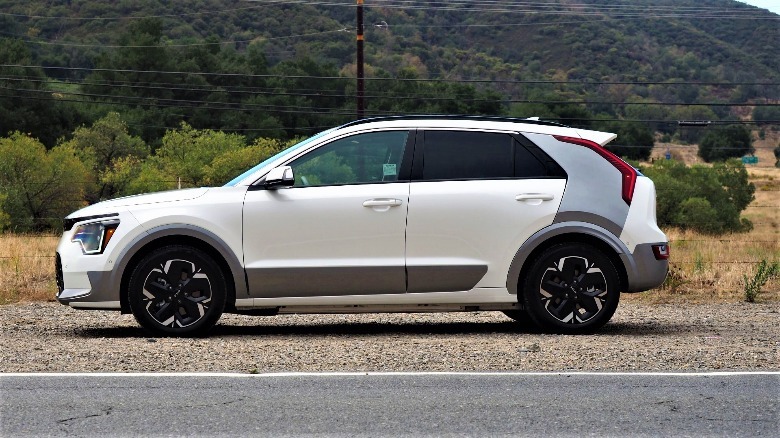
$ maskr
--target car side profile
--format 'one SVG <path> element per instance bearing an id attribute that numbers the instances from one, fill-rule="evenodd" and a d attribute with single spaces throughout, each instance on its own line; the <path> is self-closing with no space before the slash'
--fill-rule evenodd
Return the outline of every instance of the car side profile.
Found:
<path id="1" fill-rule="evenodd" d="M 110 309 L 133 314 L 142 327 L 159 336 L 205 335 L 224 312 L 260 315 L 303 313 L 498 311 L 552 333 L 590 333 L 608 322 L 617 308 L 621 292 L 639 292 L 659 286 L 667 275 L 669 250 L 666 237 L 656 224 L 654 182 L 604 148 L 615 134 L 577 129 L 537 120 L 463 116 L 410 116 L 361 120 L 322 132 L 262 162 L 222 187 L 198 188 L 126 197 L 94 204 L 67 216 L 56 256 L 58 301 L 76 309 Z"/>

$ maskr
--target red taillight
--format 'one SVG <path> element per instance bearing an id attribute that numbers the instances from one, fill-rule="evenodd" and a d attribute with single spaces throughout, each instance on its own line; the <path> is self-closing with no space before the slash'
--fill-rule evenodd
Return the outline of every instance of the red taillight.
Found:
<path id="1" fill-rule="evenodd" d="M 664 244 L 660 245 L 652 245 L 652 249 L 656 260 L 667 260 L 670 255 L 670 248 L 668 244 Z"/>
<path id="2" fill-rule="evenodd" d="M 597 153 L 615 167 L 622 174 L 622 198 L 629 206 L 632 200 L 636 183 L 637 175 L 636 169 L 611 152 L 594 142 L 586 139 L 563 136 L 553 136 L 559 141 L 578 145 L 586 147 Z"/>

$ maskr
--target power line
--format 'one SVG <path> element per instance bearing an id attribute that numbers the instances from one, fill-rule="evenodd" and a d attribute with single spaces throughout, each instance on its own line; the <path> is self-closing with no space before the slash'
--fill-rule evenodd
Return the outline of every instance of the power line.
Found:
<path id="1" fill-rule="evenodd" d="M 501 79 L 467 79 L 415 78 L 366 77 L 366 81 L 429 82 L 456 83 L 485 83 L 547 84 L 616 85 L 658 85 L 681 86 L 690 85 L 713 86 L 731 86 L 742 85 L 765 86 L 778 86 L 780 82 L 713 82 L 703 81 L 699 82 L 693 81 L 676 82 L 662 81 L 602 81 L 580 80 L 523 80 Z M 228 77 L 265 78 L 298 79 L 321 79 L 354 81 L 355 77 L 337 76 L 311 75 L 252 74 L 248 73 L 226 73 L 150 70 L 119 69 L 76 67 L 10 64 L 9 64 L 0 64 L 0 67 L 13 68 L 38 68 L 46 70 L 84 71 L 91 72 L 138 73 L 168 75 L 186 75 Z"/>
<path id="2" fill-rule="evenodd" d="M 213 93 L 222 93 L 234 95 L 254 95 L 349 99 L 353 95 L 345 93 L 326 94 L 336 90 L 330 89 L 324 89 L 302 92 L 275 91 L 279 88 L 257 87 L 236 87 L 216 85 L 189 87 L 182 87 L 172 83 L 165 85 L 140 85 L 136 82 L 126 82 L 115 84 L 108 82 L 85 82 L 76 83 L 72 82 L 56 83 L 51 85 L 75 85 L 79 86 L 92 85 L 99 87 L 107 87 L 112 89 L 123 88 L 146 90 L 177 91 Z M 664 102 L 623 102 L 601 101 L 557 101 L 533 99 L 498 99 L 466 97 L 460 98 L 463 94 L 444 97 L 437 95 L 418 94 L 412 95 L 400 95 L 387 93 L 366 95 L 369 99 L 403 100 L 450 101 L 456 99 L 460 102 L 490 102 L 515 103 L 572 104 L 642 105 L 653 106 L 780 106 L 780 103 L 726 103 L 722 102 L 706 103 Z M 70 91 L 66 89 L 26 89 L 0 86 L 2 88 L 14 91 L 26 91 L 80 95 L 90 95 L 84 93 Z M 31 79 L 11 77 L 0 77 L 0 81 L 18 82 L 51 83 L 49 79 Z M 140 98 L 137 96 L 121 96 L 129 98 Z"/>

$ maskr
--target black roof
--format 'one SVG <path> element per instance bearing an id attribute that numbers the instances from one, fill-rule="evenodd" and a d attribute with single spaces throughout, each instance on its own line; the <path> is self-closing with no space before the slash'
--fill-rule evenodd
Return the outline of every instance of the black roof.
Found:
<path id="1" fill-rule="evenodd" d="M 366 123 L 387 121 L 404 120 L 458 120 L 481 121 L 504 122 L 531 124 L 552 126 L 565 127 L 567 126 L 554 122 L 538 120 L 496 116 L 476 115 L 441 115 L 427 114 L 425 115 L 406 115 L 390 116 L 372 117 L 358 120 L 341 125 L 340 128 L 352 126 Z"/>

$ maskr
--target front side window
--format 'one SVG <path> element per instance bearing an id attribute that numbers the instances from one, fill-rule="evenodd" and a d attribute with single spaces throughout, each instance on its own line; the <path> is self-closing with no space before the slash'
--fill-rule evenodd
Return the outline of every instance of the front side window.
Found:
<path id="1" fill-rule="evenodd" d="M 409 131 L 387 131 L 359 134 L 339 139 L 320 147 L 288 163 L 293 169 L 295 177 L 294 187 L 373 183 L 397 181 Z"/>

